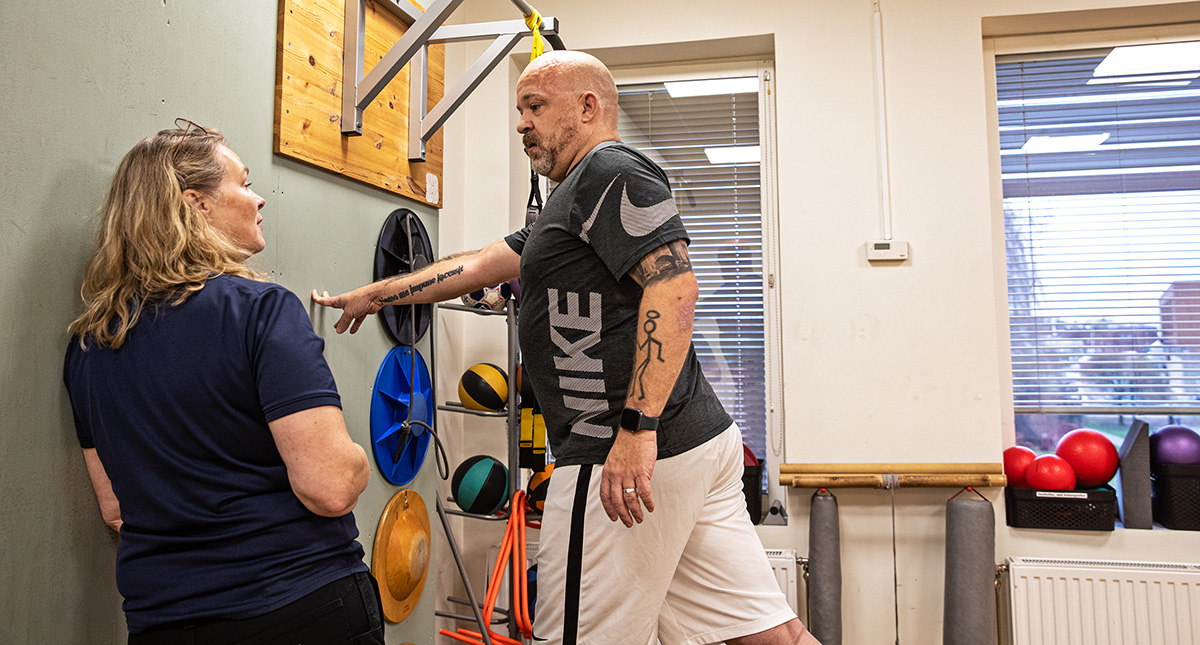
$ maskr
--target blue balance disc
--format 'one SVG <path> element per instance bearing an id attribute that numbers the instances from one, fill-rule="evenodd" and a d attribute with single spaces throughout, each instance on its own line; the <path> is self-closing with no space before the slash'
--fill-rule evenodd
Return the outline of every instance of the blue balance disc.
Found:
<path id="1" fill-rule="evenodd" d="M 434 414 L 430 373 L 422 356 L 413 348 L 399 345 L 387 354 L 379 370 L 372 397 L 370 416 L 371 435 L 375 459 L 381 473 L 390 482 L 397 485 L 408 484 L 416 475 L 422 466 L 430 440 L 430 433 L 424 424 L 432 426 Z"/>

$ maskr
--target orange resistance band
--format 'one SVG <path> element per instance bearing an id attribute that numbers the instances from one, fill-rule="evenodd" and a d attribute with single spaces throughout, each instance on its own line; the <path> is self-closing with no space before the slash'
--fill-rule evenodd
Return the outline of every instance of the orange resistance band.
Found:
<path id="1" fill-rule="evenodd" d="M 522 642 L 494 632 L 490 627 L 492 617 L 506 568 L 511 558 L 513 564 L 512 581 L 513 596 L 512 611 L 519 632 L 526 638 L 532 638 L 532 625 L 529 612 L 526 570 L 527 566 L 525 530 L 525 490 L 517 490 L 510 501 L 510 514 L 498 556 L 490 578 L 483 608 L 482 618 L 492 642 L 504 645 L 522 645 Z M 462 627 L 455 632 L 440 628 L 439 633 L 455 640 L 476 645 L 485 645 L 482 634 Z"/>

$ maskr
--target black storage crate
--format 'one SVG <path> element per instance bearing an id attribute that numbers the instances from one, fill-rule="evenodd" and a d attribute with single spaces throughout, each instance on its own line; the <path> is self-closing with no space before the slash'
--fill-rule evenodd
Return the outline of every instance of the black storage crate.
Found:
<path id="1" fill-rule="evenodd" d="M 1158 464 L 1151 474 L 1153 497 L 1152 503 L 1154 520 L 1166 528 L 1180 530 L 1200 530 L 1200 465 Z"/>
<path id="2" fill-rule="evenodd" d="M 1008 526 L 1022 528 L 1110 531 L 1114 530 L 1117 507 L 1115 491 L 1109 487 L 1093 490 L 1063 491 L 1048 491 L 1007 487 L 1005 491 L 1006 503 L 1006 519 Z"/>

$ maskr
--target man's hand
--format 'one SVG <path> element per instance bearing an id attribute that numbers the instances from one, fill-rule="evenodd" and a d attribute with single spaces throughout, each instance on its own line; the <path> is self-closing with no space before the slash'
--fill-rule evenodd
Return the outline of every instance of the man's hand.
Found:
<path id="1" fill-rule="evenodd" d="M 602 504 L 610 520 L 615 521 L 620 520 L 627 528 L 643 521 L 642 503 L 648 512 L 654 511 L 650 482 L 657 455 L 657 436 L 655 431 L 643 430 L 635 433 L 622 429 L 617 429 L 618 434 L 603 467 L 600 486 Z"/>
<path id="2" fill-rule="evenodd" d="M 379 311 L 383 306 L 374 295 L 375 284 L 370 284 L 336 296 L 330 296 L 327 291 L 320 294 L 314 289 L 312 293 L 312 300 L 320 305 L 342 309 L 343 313 L 334 326 L 337 333 L 341 334 L 349 330 L 351 334 L 355 334 L 366 317 Z"/>

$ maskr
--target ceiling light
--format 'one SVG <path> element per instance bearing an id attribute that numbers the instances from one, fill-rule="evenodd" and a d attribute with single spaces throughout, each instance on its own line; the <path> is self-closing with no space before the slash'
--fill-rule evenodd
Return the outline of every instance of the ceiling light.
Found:
<path id="1" fill-rule="evenodd" d="M 1119 47 L 1112 50 L 1093 72 L 1093 76 L 1101 77 L 1126 75 L 1200 71 L 1200 41 Z"/>
<path id="2" fill-rule="evenodd" d="M 1073 152 L 1093 150 L 1099 149 L 1101 144 L 1110 137 L 1109 132 L 1091 135 L 1051 136 L 1031 136 L 1021 148 L 1026 154 L 1056 152 Z"/>
<path id="3" fill-rule="evenodd" d="M 745 77 L 664 82 L 664 86 L 672 98 L 745 93 L 758 93 L 758 80 L 757 76 Z"/>
<path id="4" fill-rule="evenodd" d="M 703 149 L 710 163 L 714 165 L 748 163 L 759 163 L 761 159 L 761 146 L 753 146 L 719 147 L 711 147 Z"/>
<path id="5" fill-rule="evenodd" d="M 1192 83 L 1189 81 L 1169 81 L 1165 82 L 1159 82 L 1139 83 L 1131 84 L 1130 87 L 1142 87 L 1146 88 L 1155 87 L 1186 86 L 1188 86 Z"/>
<path id="6" fill-rule="evenodd" d="M 1186 73 L 1182 74 L 1173 74 L 1130 76 L 1093 78 L 1087 81 L 1087 85 L 1109 84 L 1122 83 L 1157 83 L 1167 81 L 1185 81 L 1193 79 L 1200 78 L 1200 73 Z M 1179 84 L 1186 85 L 1187 82 Z"/>

